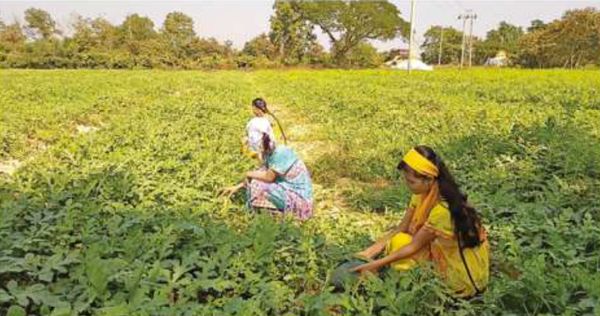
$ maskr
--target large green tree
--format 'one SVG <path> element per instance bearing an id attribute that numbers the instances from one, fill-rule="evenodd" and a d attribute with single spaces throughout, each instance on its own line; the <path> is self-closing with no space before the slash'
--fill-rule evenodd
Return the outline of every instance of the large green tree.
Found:
<path id="1" fill-rule="evenodd" d="M 590 64 L 600 64 L 600 11 L 593 8 L 567 11 L 562 18 L 534 29 L 523 37 L 520 42 L 521 56 L 521 63 L 526 66 L 533 67 L 562 67 L 575 68 Z"/>
<path id="2" fill-rule="evenodd" d="M 437 64 L 440 50 L 440 40 L 442 43 L 442 53 L 441 64 L 456 64 L 460 62 L 462 39 L 463 33 L 452 27 L 431 26 L 424 34 L 424 41 L 421 47 L 422 53 L 421 57 L 426 63 L 433 64 Z"/>
<path id="3" fill-rule="evenodd" d="M 475 49 L 477 62 L 482 63 L 488 59 L 493 57 L 500 51 L 506 52 L 508 59 L 514 61 L 518 57 L 519 51 L 519 40 L 525 34 L 522 28 L 508 23 L 504 21 L 501 21 L 497 28 L 488 31 L 485 40 L 476 42 L 474 45 Z"/>
<path id="4" fill-rule="evenodd" d="M 245 54 L 256 57 L 265 57 L 271 59 L 273 59 L 277 53 L 277 47 L 275 47 L 266 34 L 262 33 L 249 41 L 245 43 L 244 47 L 242 51 Z"/>
<path id="5" fill-rule="evenodd" d="M 93 50 L 104 51 L 108 51 L 116 49 L 127 40 L 122 38 L 118 27 L 115 26 L 105 19 L 100 17 L 94 19 L 78 16 L 72 26 L 74 31 L 71 39 L 77 46 L 78 51 L 88 51 Z"/>
<path id="6" fill-rule="evenodd" d="M 119 27 L 120 40 L 131 54 L 136 55 L 147 54 L 150 50 L 159 45 L 154 40 L 158 36 L 154 28 L 154 23 L 147 17 L 143 17 L 137 14 L 131 14 L 126 17 L 124 21 Z"/>
<path id="7" fill-rule="evenodd" d="M 143 17 L 137 14 L 131 14 L 126 17 L 124 21 L 119 28 L 121 33 L 122 38 L 127 41 L 141 41 L 150 39 L 156 37 L 156 32 L 154 29 L 154 24 L 151 19 L 147 17 Z"/>
<path id="8" fill-rule="evenodd" d="M 304 58 L 312 52 L 317 44 L 315 35 L 313 32 L 313 25 L 302 17 L 300 13 L 294 9 L 293 5 L 288 1 L 276 0 L 273 7 L 274 12 L 270 19 L 270 29 L 269 38 L 277 50 L 277 57 L 285 64 L 296 64 L 302 62 Z"/>
<path id="9" fill-rule="evenodd" d="M 194 29 L 194 23 L 193 19 L 189 16 L 181 12 L 174 12 L 168 13 L 163 24 L 162 30 L 162 34 L 166 36 L 170 40 L 182 45 L 186 44 L 190 42 L 194 39 L 196 35 Z"/>
<path id="10" fill-rule="evenodd" d="M 103 18 L 99 17 L 91 20 L 91 27 L 94 34 L 97 39 L 98 44 L 107 49 L 115 49 L 119 44 L 119 28 L 113 25 L 107 20 Z"/>
<path id="11" fill-rule="evenodd" d="M 88 51 L 93 48 L 98 46 L 97 40 L 91 25 L 92 21 L 90 18 L 85 18 L 81 16 L 77 16 L 74 23 L 71 25 L 74 31 L 71 39 L 76 45 L 78 51 Z"/>
<path id="12" fill-rule="evenodd" d="M 50 39 L 54 35 L 60 33 L 56 26 L 56 22 L 52 18 L 49 13 L 41 9 L 34 8 L 30 8 L 25 11 L 26 30 L 30 37 L 34 39 L 42 38 L 43 39 Z"/>
<path id="13" fill-rule="evenodd" d="M 307 21 L 319 27 L 328 37 L 332 45 L 332 53 L 335 60 L 341 64 L 345 63 L 346 56 L 351 50 L 367 40 L 390 40 L 399 36 L 407 36 L 409 32 L 407 22 L 400 16 L 400 12 L 395 5 L 386 1 L 350 1 L 333 0 L 329 1 L 289 1 L 293 8 Z"/>
<path id="14" fill-rule="evenodd" d="M 185 58 L 191 54 L 190 49 L 191 43 L 197 38 L 194 29 L 194 22 L 192 18 L 181 12 L 172 12 L 167 14 L 161 30 L 161 34 L 164 40 L 167 42 L 167 46 L 173 54 L 179 58 Z"/>

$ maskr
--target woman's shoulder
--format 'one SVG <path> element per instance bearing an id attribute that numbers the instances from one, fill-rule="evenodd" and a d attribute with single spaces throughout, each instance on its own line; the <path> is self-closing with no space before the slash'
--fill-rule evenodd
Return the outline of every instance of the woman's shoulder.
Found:
<path id="1" fill-rule="evenodd" d="M 295 152 L 292 148 L 285 145 L 277 145 L 273 153 L 273 155 L 288 157 L 297 157 L 297 156 Z"/>
<path id="2" fill-rule="evenodd" d="M 271 123 L 268 118 L 264 117 L 260 117 L 256 116 L 258 117 L 254 117 L 249 120 L 249 124 L 258 125 L 271 125 Z"/>
<path id="3" fill-rule="evenodd" d="M 429 214 L 433 214 L 435 213 L 437 215 L 446 217 L 447 216 L 449 218 L 451 216 L 448 203 L 445 201 L 441 200 L 431 209 L 431 213 Z"/>
<path id="4" fill-rule="evenodd" d="M 249 120 L 247 124 L 247 128 L 263 129 L 267 129 L 271 128 L 271 124 L 269 120 L 267 118 L 263 117 L 254 117 Z"/>
<path id="5" fill-rule="evenodd" d="M 441 200 L 432 208 L 431 212 L 447 213 L 450 214 L 448 202 Z M 410 199 L 409 206 L 410 207 L 416 207 L 420 205 L 422 200 L 421 195 L 416 194 L 412 194 Z"/>
<path id="6" fill-rule="evenodd" d="M 453 232 L 453 226 L 452 222 L 451 215 L 448 205 L 445 201 L 440 201 L 432 208 L 429 214 L 427 221 L 427 226 L 439 232 L 443 232 L 446 237 L 452 236 Z"/>
<path id="7" fill-rule="evenodd" d="M 267 165 L 272 169 L 281 174 L 285 173 L 298 159 L 296 154 L 291 148 L 282 145 L 278 145 L 275 149 L 267 158 Z"/>

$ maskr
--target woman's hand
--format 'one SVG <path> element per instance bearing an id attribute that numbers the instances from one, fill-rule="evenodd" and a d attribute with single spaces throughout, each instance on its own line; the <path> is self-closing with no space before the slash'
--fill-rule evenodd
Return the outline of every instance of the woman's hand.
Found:
<path id="1" fill-rule="evenodd" d="M 373 274 L 377 272 L 379 268 L 376 264 L 368 263 L 366 263 L 353 268 L 348 271 L 352 272 L 356 272 L 362 274 L 366 274 L 371 273 Z"/>
<path id="2" fill-rule="evenodd" d="M 221 197 L 225 197 L 229 198 L 245 186 L 245 183 L 243 182 L 239 184 L 234 186 L 222 188 L 219 192 L 219 196 Z"/>
<path id="3" fill-rule="evenodd" d="M 272 183 L 276 181 L 277 175 L 273 170 L 269 169 L 265 170 L 260 170 L 250 171 L 246 173 L 246 177 L 250 179 L 254 179 L 268 183 Z"/>
<path id="4" fill-rule="evenodd" d="M 395 235 L 401 231 L 399 227 L 396 227 L 391 230 L 387 232 L 384 236 L 377 240 L 374 244 L 362 251 L 354 254 L 355 256 L 364 258 L 371 259 L 376 256 L 384 250 L 389 240 Z"/>
<path id="5" fill-rule="evenodd" d="M 354 256 L 360 259 L 371 259 L 381 252 L 382 249 L 375 249 L 372 247 L 370 247 L 362 251 L 355 253 Z"/>

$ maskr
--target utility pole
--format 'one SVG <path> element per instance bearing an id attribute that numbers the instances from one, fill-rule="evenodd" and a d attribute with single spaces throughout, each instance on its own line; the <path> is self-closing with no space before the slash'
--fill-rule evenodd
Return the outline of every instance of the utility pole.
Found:
<path id="1" fill-rule="evenodd" d="M 440 26 L 440 42 L 439 47 L 438 62 L 438 66 L 441 65 L 442 53 L 443 38 L 443 34 L 444 30 L 442 26 Z"/>
<path id="2" fill-rule="evenodd" d="M 466 33 L 466 26 L 467 20 L 470 20 L 471 32 L 469 36 L 470 56 L 469 58 L 471 59 L 472 45 L 472 25 L 473 19 L 477 17 L 475 16 L 477 15 L 473 14 L 471 10 L 467 10 L 467 12 L 458 16 L 458 20 L 463 20 L 462 33 L 461 56 L 460 63 L 460 67 L 462 70 L 464 63 L 465 47 L 465 43 L 467 38 Z"/>
<path id="3" fill-rule="evenodd" d="M 476 14 L 472 14 L 470 17 L 470 22 L 469 41 L 469 67 L 472 67 L 472 59 L 473 41 L 473 25 L 474 21 L 477 17 L 477 15 Z"/>
<path id="4" fill-rule="evenodd" d="M 459 20 L 463 19 L 462 36 L 461 49 L 460 66 L 461 70 L 463 67 L 464 60 L 465 40 L 465 35 L 466 19 L 466 15 L 461 14 L 458 17 Z"/>
<path id="5" fill-rule="evenodd" d="M 410 24 L 409 45 L 408 64 L 408 68 L 407 68 L 409 75 L 411 72 L 412 67 L 413 49 L 414 32 L 415 12 L 415 4 L 416 0 L 411 0 L 411 9 Z"/>

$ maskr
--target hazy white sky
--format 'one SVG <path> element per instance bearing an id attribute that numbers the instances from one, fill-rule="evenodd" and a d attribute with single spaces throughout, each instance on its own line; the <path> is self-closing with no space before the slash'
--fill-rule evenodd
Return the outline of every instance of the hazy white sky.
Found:
<path id="1" fill-rule="evenodd" d="M 47 10 L 59 24 L 61 28 L 67 32 L 75 14 L 79 14 L 86 17 L 103 17 L 115 24 L 120 24 L 127 14 L 134 13 L 147 16 L 154 21 L 156 28 L 160 27 L 167 13 L 173 11 L 182 11 L 194 19 L 197 33 L 203 37 L 214 37 L 221 41 L 232 40 L 235 47 L 241 48 L 246 41 L 263 32 L 267 32 L 269 28 L 269 18 L 272 12 L 273 0 L 172 1 L 88 1 L 84 0 L 74 1 L 0 1 L 0 19 L 6 22 L 23 21 L 23 12 L 31 6 Z M 417 0 L 416 9 L 416 22 L 417 40 L 421 40 L 424 32 L 431 25 L 442 25 L 453 26 L 459 29 L 463 26 L 456 16 L 470 8 L 479 16 L 474 25 L 474 33 L 482 37 L 489 29 L 493 28 L 502 20 L 525 27 L 534 19 L 548 21 L 558 18 L 568 9 L 591 7 L 600 8 L 600 1 L 554 1 L 550 0 L 538 1 L 449 1 Z M 391 0 L 400 10 L 403 17 L 409 19 L 410 1 Z M 397 40 L 374 44 L 380 49 L 407 46 L 398 38 Z M 320 41 L 328 48 L 328 41 L 324 36 L 320 36 Z"/>

